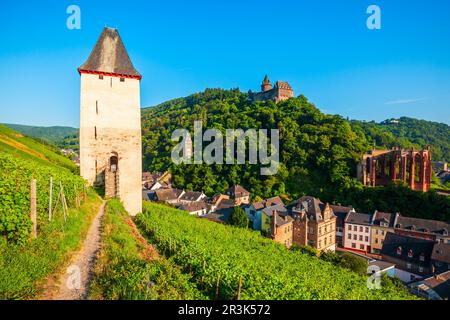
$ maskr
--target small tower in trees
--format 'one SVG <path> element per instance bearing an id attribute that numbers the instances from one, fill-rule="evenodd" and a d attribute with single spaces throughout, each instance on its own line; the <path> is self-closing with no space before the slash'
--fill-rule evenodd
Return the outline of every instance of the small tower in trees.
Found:
<path id="1" fill-rule="evenodd" d="M 261 91 L 264 92 L 268 91 L 272 89 L 272 85 L 268 77 L 268 75 L 265 75 L 265 79 L 264 77 L 262 84 L 261 85 Z"/>
<path id="2" fill-rule="evenodd" d="M 130 59 L 119 34 L 116 29 L 105 27 L 88 59 L 78 70 L 81 78 L 80 111 L 80 175 L 87 180 L 89 184 L 104 187 L 106 198 L 119 198 L 123 203 L 126 210 L 132 215 L 142 212 L 141 189 L 142 159 L 141 150 L 140 93 L 140 81 L 142 77 L 134 67 Z"/>

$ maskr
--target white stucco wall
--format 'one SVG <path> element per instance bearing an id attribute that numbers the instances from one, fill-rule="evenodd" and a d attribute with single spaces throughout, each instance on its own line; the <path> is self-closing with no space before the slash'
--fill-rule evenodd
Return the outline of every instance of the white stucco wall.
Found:
<path id="1" fill-rule="evenodd" d="M 142 169 L 140 103 L 140 80 L 125 78 L 123 83 L 119 77 L 103 76 L 103 80 L 99 79 L 99 75 L 81 73 L 80 113 L 80 174 L 92 185 L 96 177 L 96 160 L 98 173 L 108 166 L 110 156 L 114 153 L 118 154 L 119 160 L 118 164 L 119 170 L 119 192 L 120 198 L 128 212 L 132 215 L 142 212 L 142 188 L 141 179 Z M 97 139 L 95 135 L 95 129 L 97 133 Z"/>
<path id="2" fill-rule="evenodd" d="M 361 225 L 348 223 L 345 223 L 344 233 L 343 238 L 343 244 L 345 248 L 360 250 L 364 250 L 366 251 L 368 246 L 370 246 L 371 236 L 371 228 L 370 226 L 362 226 L 364 230 L 360 231 L 360 229 Z M 352 239 L 348 239 L 348 234 L 352 234 Z M 356 248 L 352 248 L 352 243 L 356 243 Z M 360 245 L 364 245 L 364 249 L 361 249 Z M 362 237 L 362 241 L 358 239 L 361 235 Z M 356 235 L 356 239 L 354 239 L 354 235 Z M 366 241 L 365 239 L 367 236 L 368 240 Z M 366 227 L 368 228 L 368 231 L 366 231 Z M 350 225 L 351 229 L 350 231 L 349 227 Z M 356 231 L 353 229 L 356 227 Z"/>

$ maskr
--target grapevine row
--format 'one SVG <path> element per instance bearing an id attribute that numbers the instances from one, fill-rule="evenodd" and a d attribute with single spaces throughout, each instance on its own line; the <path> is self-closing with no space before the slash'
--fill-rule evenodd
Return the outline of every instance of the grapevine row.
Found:
<path id="1" fill-rule="evenodd" d="M 30 217 L 30 181 L 35 178 L 37 182 L 37 209 L 38 231 L 49 223 L 48 219 L 48 215 L 50 191 L 50 177 L 53 177 L 53 204 L 55 204 L 60 188 L 60 181 L 63 188 L 68 207 L 75 206 L 77 197 L 79 198 L 85 187 L 85 183 L 82 178 L 72 173 L 67 169 L 61 167 L 45 166 L 39 163 L 16 158 L 6 153 L 0 153 L 0 235 L 4 237 L 9 241 L 20 244 L 24 244 L 29 238 L 31 231 L 32 225 Z M 60 205 L 55 213 L 55 215 L 62 210 Z"/>
<path id="2" fill-rule="evenodd" d="M 222 299 L 322 299 L 411 299 L 406 291 L 395 291 L 389 288 L 378 290 L 368 290 L 366 283 L 366 278 L 316 258 L 305 255 L 299 252 L 293 252 L 254 232 L 216 223 L 190 216 L 184 212 L 158 204 L 146 203 L 144 207 L 144 213 L 136 217 L 138 225 L 149 240 L 156 244 L 161 253 L 165 254 L 185 270 L 210 297 Z"/>

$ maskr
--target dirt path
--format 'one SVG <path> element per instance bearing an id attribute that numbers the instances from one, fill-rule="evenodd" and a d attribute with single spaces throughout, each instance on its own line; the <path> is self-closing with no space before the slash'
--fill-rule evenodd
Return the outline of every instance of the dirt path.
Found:
<path id="1" fill-rule="evenodd" d="M 59 288 L 53 299 L 58 300 L 82 300 L 87 299 L 89 284 L 92 277 L 92 272 L 95 265 L 97 254 L 100 248 L 101 240 L 101 221 L 104 215 L 106 202 L 104 200 L 89 229 L 81 249 L 75 256 L 71 264 L 61 276 L 58 281 L 59 285 Z"/>

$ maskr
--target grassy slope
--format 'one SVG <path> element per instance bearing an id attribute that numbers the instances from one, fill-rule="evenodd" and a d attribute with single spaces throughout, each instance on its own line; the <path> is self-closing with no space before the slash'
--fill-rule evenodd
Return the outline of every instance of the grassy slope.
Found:
<path id="1" fill-rule="evenodd" d="M 70 208 L 66 222 L 65 223 L 59 206 L 54 213 L 52 223 L 46 223 L 39 214 L 44 209 L 40 207 L 42 198 L 38 202 L 38 238 L 22 246 L 16 245 L 12 242 L 7 242 L 5 237 L 0 236 L 0 299 L 24 299 L 36 297 L 43 290 L 48 276 L 62 271 L 67 264 L 72 253 L 78 249 L 87 232 L 90 223 L 100 207 L 101 201 L 93 191 L 88 191 L 87 201 L 78 209 Z M 21 185 L 22 180 L 30 181 L 28 175 L 36 168 L 55 173 L 63 173 L 67 177 L 79 180 L 77 176 L 69 172 L 77 171 L 77 167 L 68 159 L 58 153 L 50 146 L 44 145 L 33 139 L 22 135 L 7 127 L 0 125 L 0 154 L 11 155 L 18 160 L 12 161 L 10 171 L 1 174 L 17 176 Z M 12 201 L 28 201 L 28 192 L 16 187 Z M 4 182 L 0 189 L 0 201 L 11 197 L 10 184 Z M 43 187 L 38 178 L 38 189 Z M 73 190 L 66 189 L 67 196 Z"/>
<path id="2" fill-rule="evenodd" d="M 35 297 L 41 290 L 47 277 L 53 273 L 61 272 L 68 263 L 72 252 L 78 249 L 87 233 L 90 223 L 97 212 L 101 204 L 100 200 L 95 193 L 89 191 L 87 201 L 78 209 L 70 209 L 66 224 L 61 214 L 57 215 L 51 224 L 46 225 L 44 229 L 41 228 L 37 239 L 22 247 L 6 243 L 4 239 L 0 238 L 0 299 L 23 299 Z"/>
<path id="3" fill-rule="evenodd" d="M 144 234 L 163 252 L 187 272 L 192 272 L 193 281 L 211 298 L 215 298 L 217 289 L 220 298 L 227 299 L 236 298 L 240 280 L 242 279 L 241 299 L 391 299 L 415 299 L 403 288 L 394 288 L 390 285 L 383 286 L 381 290 L 369 290 L 366 286 L 366 278 L 332 264 L 301 253 L 288 250 L 284 247 L 251 231 L 219 224 L 190 216 L 184 212 L 160 204 L 146 203 L 144 213 L 137 216 L 137 224 Z"/>
<path id="4" fill-rule="evenodd" d="M 2 151 L 24 159 L 36 161 L 42 165 L 59 166 L 69 169 L 73 172 L 77 172 L 78 168 L 70 159 L 60 154 L 58 150 L 50 145 L 46 145 L 37 141 L 32 138 L 23 135 L 3 125 L 0 125 L 0 152 Z"/>
<path id="5" fill-rule="evenodd" d="M 77 128 L 61 126 L 55 126 L 47 127 L 33 126 L 13 124 L 4 124 L 7 126 L 25 135 L 51 143 L 56 144 L 61 141 L 66 137 L 79 134 Z"/>
<path id="6" fill-rule="evenodd" d="M 205 298 L 189 280 L 188 276 L 181 273 L 179 268 L 164 258 L 159 256 L 138 234 L 130 218 L 117 200 L 108 201 L 104 223 L 102 250 L 96 268 L 94 281 L 91 285 L 90 298 L 95 299 L 105 299 L 109 300 L 120 299 L 200 299 Z"/>

